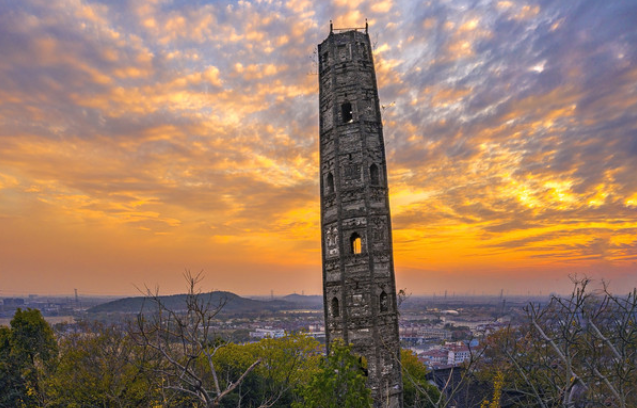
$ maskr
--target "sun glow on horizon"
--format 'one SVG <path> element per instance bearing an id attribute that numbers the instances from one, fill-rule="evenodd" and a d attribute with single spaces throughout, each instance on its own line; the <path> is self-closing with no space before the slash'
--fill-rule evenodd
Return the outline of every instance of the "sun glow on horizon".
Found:
<path id="1" fill-rule="evenodd" d="M 637 54 L 626 42 L 637 35 L 635 25 L 618 17 L 628 6 L 618 1 L 592 8 L 590 0 L 571 5 L 487 0 L 469 6 L 450 2 L 417 10 L 409 0 L 367 1 L 293 2 L 103 3 L 91 0 L 41 2 L 27 0 L 0 5 L 0 104 L 0 287 L 63 291 L 70 286 L 89 292 L 126 292 L 136 285 L 161 284 L 168 290 L 180 287 L 183 269 L 204 270 L 215 288 L 262 294 L 271 290 L 321 292 L 317 57 L 316 45 L 328 36 L 330 19 L 336 27 L 363 27 L 367 16 L 379 89 L 388 171 L 397 280 L 415 293 L 436 291 L 452 282 L 464 288 L 519 288 L 568 283 L 568 274 L 582 273 L 635 286 L 637 266 L 637 118 Z"/>

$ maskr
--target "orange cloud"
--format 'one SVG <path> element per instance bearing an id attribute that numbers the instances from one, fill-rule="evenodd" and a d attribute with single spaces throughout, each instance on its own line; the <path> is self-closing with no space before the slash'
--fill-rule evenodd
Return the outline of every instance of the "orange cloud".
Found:
<path id="1" fill-rule="evenodd" d="M 20 283 L 5 277 L 20 276 L 25 285 L 70 286 L 126 292 L 135 284 L 162 282 L 172 290 L 180 290 L 179 272 L 185 267 L 208 270 L 215 288 L 256 293 L 273 288 L 320 290 L 320 246 L 318 186 L 317 44 L 328 35 L 328 21 L 333 18 L 335 28 L 362 27 L 368 17 L 381 99 L 388 164 L 398 278 L 420 292 L 447 286 L 450 280 L 491 288 L 506 282 L 512 287 L 574 271 L 609 270 L 609 275 L 626 280 L 634 268 L 637 196 L 632 127 L 637 70 L 630 68 L 630 46 L 600 25 L 593 42 L 577 30 L 591 21 L 578 21 L 557 5 L 550 12 L 532 4 L 504 1 L 461 7 L 452 2 L 412 13 L 413 6 L 400 1 L 315 3 L 303 0 L 284 3 L 253 1 L 207 5 L 160 2 L 95 4 L 79 0 L 43 3 L 25 0 L 30 7 L 3 6 L 0 21 L 2 59 L 0 63 L 0 246 L 3 288 Z"/>

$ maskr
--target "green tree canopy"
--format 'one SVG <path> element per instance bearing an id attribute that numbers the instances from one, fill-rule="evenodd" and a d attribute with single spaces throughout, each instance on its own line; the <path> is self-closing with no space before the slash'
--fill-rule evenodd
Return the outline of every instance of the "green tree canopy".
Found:
<path id="1" fill-rule="evenodd" d="M 294 402 L 299 400 L 299 389 L 308 382 L 317 371 L 320 358 L 317 354 L 319 343 L 311 337 L 301 334 L 294 334 L 275 339 L 269 338 L 263 339 L 258 342 L 240 345 L 230 343 L 219 349 L 215 357 L 215 364 L 218 370 L 224 373 L 222 381 L 235 382 L 246 369 L 256 360 L 262 361 L 236 390 L 222 402 L 221 407 L 237 407 L 239 402 L 242 407 L 257 407 L 261 406 L 280 407 L 289 407 Z"/>
<path id="2" fill-rule="evenodd" d="M 42 316 L 39 310 L 29 308 L 25 310 L 18 308 L 11 322 L 11 342 L 12 352 L 17 359 L 24 363 L 33 365 L 40 363 L 50 366 L 56 360 L 58 353 L 58 349 L 56 340 L 52 329 Z"/>
<path id="3" fill-rule="evenodd" d="M 428 382 L 427 377 L 428 370 L 424 364 L 419 361 L 417 357 L 412 351 L 403 349 L 401 352 L 401 361 L 403 381 L 403 392 L 404 406 L 407 408 L 432 408 L 439 405 L 441 395 L 438 389 L 433 385 Z"/>
<path id="4" fill-rule="evenodd" d="M 320 361 L 319 369 L 309 382 L 301 391 L 302 402 L 291 405 L 296 408 L 304 407 L 309 408 L 369 408 L 372 403 L 371 392 L 366 386 L 366 378 L 363 374 L 359 356 L 352 354 L 350 346 L 346 345 L 338 339 L 330 345 L 330 355 Z"/>
<path id="5" fill-rule="evenodd" d="M 54 369 L 58 354 L 57 343 L 52 329 L 42 316 L 39 310 L 30 308 L 23 310 L 19 308 L 10 323 L 12 328 L 0 328 L 0 406 L 9 407 L 35 406 L 42 405 L 45 399 L 44 382 L 46 375 Z"/>
<path id="6" fill-rule="evenodd" d="M 102 407 L 151 406 L 151 395 L 155 388 L 151 385 L 148 373 L 143 369 L 147 367 L 140 349 L 122 328 L 96 323 L 92 324 L 81 324 L 76 332 L 64 335 L 60 340 L 60 359 L 56 372 L 47 379 L 47 390 L 50 407 L 82 407 L 97 406 Z"/>

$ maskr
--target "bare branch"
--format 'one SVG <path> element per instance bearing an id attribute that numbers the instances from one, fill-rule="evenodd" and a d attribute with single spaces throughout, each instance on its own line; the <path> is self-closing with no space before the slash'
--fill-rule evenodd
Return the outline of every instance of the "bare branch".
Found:
<path id="1" fill-rule="evenodd" d="M 221 393 L 219 395 L 216 400 L 220 400 L 225 396 L 233 391 L 238 385 L 242 383 L 246 376 L 256 368 L 256 366 L 260 364 L 261 360 L 260 358 L 259 358 L 241 375 L 237 381 L 233 383 L 229 383 L 228 387 Z"/>

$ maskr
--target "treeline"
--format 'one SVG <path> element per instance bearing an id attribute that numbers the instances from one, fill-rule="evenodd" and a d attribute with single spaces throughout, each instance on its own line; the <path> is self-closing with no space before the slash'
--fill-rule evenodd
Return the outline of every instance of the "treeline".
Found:
<path id="1" fill-rule="evenodd" d="M 54 332 L 37 310 L 17 310 L 10 327 L 0 328 L 0 407 L 342 407 L 370 407 L 370 391 L 365 387 L 366 364 L 363 358 L 353 355 L 347 345 L 334 343 L 329 356 L 323 356 L 323 347 L 313 338 L 298 334 L 246 344 L 228 342 L 213 333 L 213 323 L 224 303 L 214 303 L 196 292 L 196 279 L 191 278 L 185 307 L 177 311 L 163 305 L 159 296 L 151 300 L 151 307 L 141 310 L 137 320 L 121 326 L 84 323 Z M 462 366 L 429 372 L 410 351 L 403 351 L 400 361 L 403 373 L 405 407 L 469 407 L 473 408 L 536 407 L 546 408 L 637 407 L 637 291 L 616 297 L 605 288 L 591 292 L 588 280 L 576 282 L 573 293 L 566 297 L 553 297 L 547 305 L 528 305 L 526 323 L 490 334 L 472 354 L 471 361 Z"/>
<path id="2" fill-rule="evenodd" d="M 60 327 L 54 332 L 36 309 L 18 310 L 11 321 L 11 328 L 0 327 L 0 407 L 277 407 L 368 407 L 371 403 L 370 391 L 366 387 L 366 364 L 363 358 L 353 355 L 346 344 L 333 343 L 330 356 L 324 356 L 324 346 L 314 339 L 302 334 L 293 334 L 277 339 L 264 339 L 256 343 L 238 344 L 226 341 L 214 332 L 214 324 L 225 301 L 197 292 L 198 277 L 187 276 L 189 287 L 184 306 L 178 309 L 164 303 L 159 295 L 151 297 L 135 321 L 117 326 L 98 323 L 85 323 Z M 412 372 L 405 390 L 411 405 L 427 407 L 417 389 L 427 390 L 433 400 L 441 399 L 437 389 L 428 383 L 425 368 L 412 353 L 404 352 L 402 360 L 404 369 Z"/>
<path id="3" fill-rule="evenodd" d="M 204 353 L 193 356 L 191 346 L 171 339 L 170 353 L 181 356 L 175 360 L 165 357 L 129 328 L 82 323 L 70 332 L 64 330 L 56 335 L 37 309 L 17 310 L 10 327 L 0 327 L 0 407 L 296 407 L 321 407 L 326 406 L 369 407 L 371 395 L 365 387 L 365 373 L 362 360 L 350 353 L 349 348 L 342 344 L 334 344 L 329 359 L 323 356 L 323 346 L 313 338 L 300 334 L 246 344 L 225 343 L 219 338 L 206 346 L 210 359 Z M 420 387 L 426 387 L 437 400 L 439 393 L 426 381 L 426 369 L 412 353 L 404 352 L 403 361 L 405 369 Z M 413 385 L 407 385 L 408 398 L 415 402 L 421 399 Z"/>

